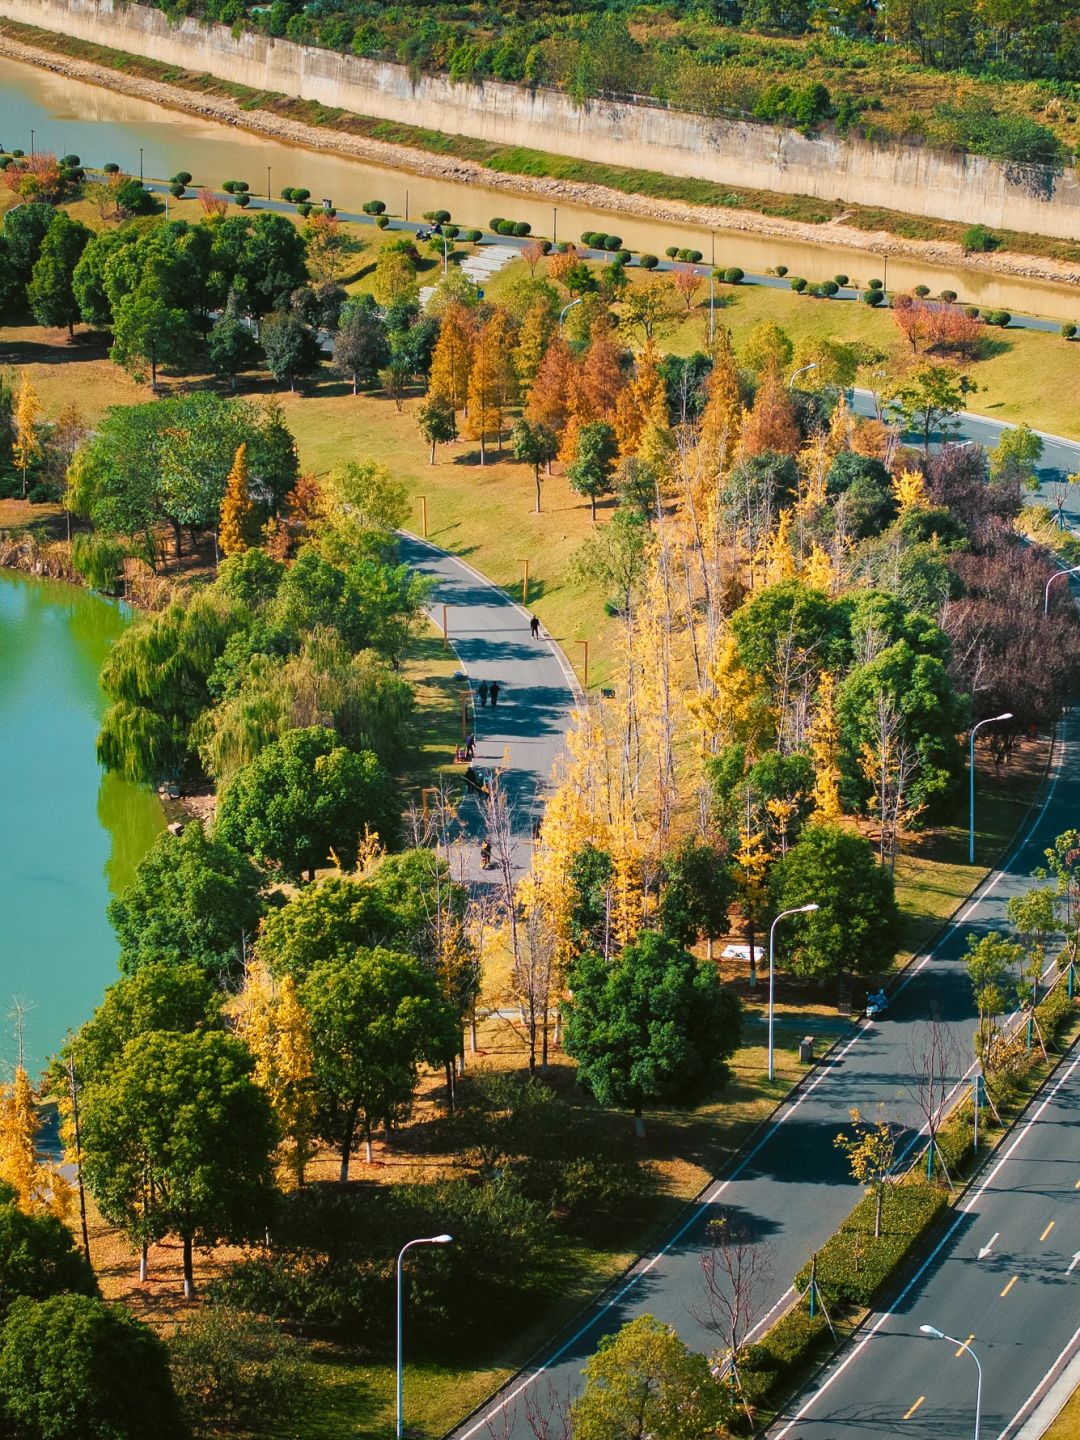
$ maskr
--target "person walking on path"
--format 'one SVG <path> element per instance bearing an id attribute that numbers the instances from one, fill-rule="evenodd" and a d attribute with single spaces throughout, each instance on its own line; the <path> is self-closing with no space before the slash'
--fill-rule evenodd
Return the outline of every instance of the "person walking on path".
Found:
<path id="1" fill-rule="evenodd" d="M 478 690 L 478 695 L 480 702 L 481 708 L 486 708 L 489 691 L 487 681 L 481 681 Z"/>
<path id="2" fill-rule="evenodd" d="M 498 697 L 500 689 L 499 685 L 497 681 L 492 681 L 489 690 L 491 705 L 494 709 L 497 705 Z"/>
<path id="3" fill-rule="evenodd" d="M 530 627 L 531 637 L 535 640 L 539 638 L 540 628 L 540 623 L 538 619 L 535 615 L 532 615 L 530 621 Z"/>

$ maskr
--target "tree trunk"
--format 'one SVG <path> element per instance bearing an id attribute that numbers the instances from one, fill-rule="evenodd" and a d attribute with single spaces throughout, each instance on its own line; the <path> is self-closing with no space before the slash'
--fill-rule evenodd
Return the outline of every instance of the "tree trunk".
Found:
<path id="1" fill-rule="evenodd" d="M 349 1164 L 353 1143 L 355 1124 L 355 1111 L 352 1111 L 341 1144 L 339 1174 L 339 1182 L 343 1185 L 348 1183 L 349 1175 Z M 369 1163 L 370 1161 L 370 1129 L 368 1129 L 368 1137 Z"/>
<path id="2" fill-rule="evenodd" d="M 486 461 L 485 434 L 481 433 L 480 438 L 480 457 L 479 462 L 481 466 L 485 465 Z"/>
<path id="3" fill-rule="evenodd" d="M 358 394 L 357 377 L 354 371 L 352 378 L 352 392 L 355 397 Z"/>
<path id="4" fill-rule="evenodd" d="M 182 554 L 182 528 L 179 522 L 173 520 L 174 540 L 174 554 L 176 559 L 179 560 Z"/>
<path id="5" fill-rule="evenodd" d="M 634 1109 L 634 1123 L 635 1137 L 640 1140 L 644 1139 L 646 1134 L 644 1122 L 642 1116 L 642 1108 L 640 1104 Z"/>
<path id="6" fill-rule="evenodd" d="M 148 1279 L 148 1244 L 144 1241 L 140 1247 L 139 1270 L 139 1279 L 140 1283 L 145 1283 Z"/>
<path id="7" fill-rule="evenodd" d="M 183 1240 L 183 1291 L 185 1300 L 192 1301 L 195 1297 L 195 1289 L 193 1271 L 193 1243 L 191 1235 L 184 1235 Z"/>
<path id="8" fill-rule="evenodd" d="M 879 1185 L 877 1192 L 875 1212 L 875 1229 L 874 1233 L 875 1239 L 881 1239 L 882 1223 L 882 1215 L 884 1190 L 883 1186 Z"/>
<path id="9" fill-rule="evenodd" d="M 434 467 L 436 458 L 436 443 L 433 439 L 431 446 L 429 464 Z"/>
<path id="10" fill-rule="evenodd" d="M 595 495 L 590 495 L 591 515 L 592 522 L 595 524 L 597 519 L 596 506 L 596 499 Z"/>
<path id="11" fill-rule="evenodd" d="M 540 469 L 539 465 L 534 467 L 534 472 L 536 495 L 536 508 L 535 513 L 541 514 L 541 490 Z"/>
<path id="12" fill-rule="evenodd" d="M 749 989 L 755 989 L 757 981 L 755 931 L 753 918 L 748 916 L 746 924 L 746 933 L 749 949 Z"/>
<path id="13" fill-rule="evenodd" d="M 156 359 L 152 354 L 151 359 L 151 382 L 152 390 L 156 391 L 157 385 L 157 378 Z"/>

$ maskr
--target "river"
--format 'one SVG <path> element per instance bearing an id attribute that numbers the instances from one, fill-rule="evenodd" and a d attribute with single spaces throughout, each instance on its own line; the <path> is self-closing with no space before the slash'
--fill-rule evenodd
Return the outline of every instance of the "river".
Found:
<path id="1" fill-rule="evenodd" d="M 228 178 L 247 179 L 255 195 L 277 194 L 286 186 L 305 186 L 317 197 L 328 196 L 339 209 L 356 212 L 366 199 L 383 199 L 392 214 L 418 216 L 426 209 L 447 208 L 462 225 L 484 227 L 497 214 L 528 221 L 538 235 L 575 240 L 582 231 L 600 229 L 618 233 L 631 249 L 661 255 L 671 244 L 696 248 L 723 267 L 738 266 L 748 273 L 762 273 L 781 264 L 815 282 L 843 272 L 862 284 L 876 275 L 897 291 L 925 282 L 936 292 L 952 288 L 965 302 L 1061 320 L 1080 321 L 1080 296 L 1075 287 L 1040 281 L 1000 278 L 961 267 L 942 267 L 900 257 L 889 258 L 887 276 L 881 258 L 860 250 L 718 229 L 714 232 L 560 203 L 555 214 L 550 203 L 477 184 L 431 178 L 283 143 L 0 57 L 0 140 L 7 147 L 79 154 L 85 164 L 98 165 L 111 161 L 148 179 L 166 179 L 182 169 L 215 188 Z"/>
<path id="2" fill-rule="evenodd" d="M 0 1078 L 5 1078 L 17 1054 L 16 1006 L 22 1006 L 26 1064 L 33 1076 L 68 1032 L 87 1018 L 116 974 L 117 944 L 104 912 L 110 899 L 128 883 L 135 865 L 164 825 L 162 809 L 154 794 L 101 772 L 95 753 L 96 732 L 106 703 L 97 678 L 109 648 L 127 623 L 120 607 L 79 588 L 0 570 L 0 921 Z"/>

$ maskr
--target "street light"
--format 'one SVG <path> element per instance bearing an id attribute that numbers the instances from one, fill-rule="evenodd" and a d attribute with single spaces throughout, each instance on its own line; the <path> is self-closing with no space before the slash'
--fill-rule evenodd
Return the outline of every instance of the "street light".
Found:
<path id="1" fill-rule="evenodd" d="M 768 1079 L 773 1081 L 774 1075 L 774 938 L 776 925 L 782 919 L 795 914 L 815 912 L 820 908 L 816 901 L 784 911 L 776 916 L 770 928 L 769 943 L 768 1032 Z"/>
<path id="2" fill-rule="evenodd" d="M 143 158 L 144 152 L 141 146 L 139 151 L 140 157 L 140 182 L 144 181 L 144 171 Z"/>
<path id="3" fill-rule="evenodd" d="M 789 377 L 787 383 L 787 388 L 791 391 L 795 379 L 801 374 L 818 368 L 817 362 L 812 362 L 795 370 Z"/>
<path id="4" fill-rule="evenodd" d="M 934 1326 L 924 1324 L 919 1327 L 921 1332 L 930 1338 L 941 1340 L 945 1340 L 958 1346 L 958 1350 L 966 1351 L 976 1363 L 978 1377 L 977 1384 L 974 1429 L 974 1440 L 979 1440 L 980 1434 L 981 1410 L 981 1399 L 983 1375 L 981 1363 L 968 1341 L 961 1341 L 946 1334 Z"/>
<path id="5" fill-rule="evenodd" d="M 1012 712 L 1005 712 L 995 717 L 989 717 L 977 723 L 971 730 L 969 740 L 969 863 L 973 865 L 975 856 L 974 807 L 974 744 L 976 732 L 984 725 L 1006 721 L 1013 718 Z"/>
<path id="6" fill-rule="evenodd" d="M 396 1357 L 396 1440 L 403 1440 L 403 1335 L 402 1312 L 402 1267 L 405 1254 L 411 1247 L 423 1245 L 445 1245 L 452 1242 L 452 1237 L 448 1233 L 432 1237 L 418 1238 L 406 1243 L 399 1253 L 397 1258 Z"/>
<path id="7" fill-rule="evenodd" d="M 1048 614 L 1048 603 L 1050 586 L 1055 579 L 1061 576 L 1080 572 L 1080 566 L 1059 570 L 1050 576 L 1046 584 L 1044 591 L 1044 619 Z"/>
<path id="8" fill-rule="evenodd" d="M 561 311 L 558 324 L 561 330 L 566 315 L 570 309 L 581 303 L 584 297 L 578 297 L 567 304 Z"/>

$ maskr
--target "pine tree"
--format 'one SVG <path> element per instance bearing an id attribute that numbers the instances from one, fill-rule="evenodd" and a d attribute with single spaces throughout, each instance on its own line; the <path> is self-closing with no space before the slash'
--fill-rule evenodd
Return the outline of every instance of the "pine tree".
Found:
<path id="1" fill-rule="evenodd" d="M 429 394 L 444 399 L 457 411 L 466 408 L 476 331 L 472 313 L 455 300 L 448 304 L 442 315 L 438 340 L 434 349 L 429 377 Z"/>
<path id="2" fill-rule="evenodd" d="M 835 709 L 835 681 L 831 673 L 823 671 L 819 680 L 816 708 L 810 726 L 809 737 L 815 772 L 815 783 L 813 795 L 814 818 L 818 823 L 835 824 L 841 819 L 842 812 L 839 794 L 840 771 L 838 762 L 840 735 Z"/>
<path id="3" fill-rule="evenodd" d="M 790 396 L 777 367 L 773 364 L 766 371 L 742 430 L 739 448 L 743 456 L 754 456 L 767 450 L 793 455 L 798 450 L 800 435 Z"/>
<path id="4" fill-rule="evenodd" d="M 249 487 L 246 442 L 242 442 L 237 449 L 228 479 L 220 513 L 219 534 L 220 551 L 226 556 L 241 554 L 251 546 L 254 528 L 255 510 Z"/>
<path id="5" fill-rule="evenodd" d="M 700 445 L 704 452 L 706 471 L 715 477 L 726 472 L 731 463 L 738 445 L 743 423 L 743 410 L 738 373 L 730 333 L 725 327 L 719 327 L 714 340 L 714 364 L 707 383 L 707 397 L 700 424 Z"/>
<path id="6" fill-rule="evenodd" d="M 615 330 L 609 315 L 605 312 L 593 324 L 590 335 L 590 342 L 583 359 L 581 370 L 581 388 L 591 410 L 590 419 L 613 420 L 619 394 L 626 382 L 621 363 L 623 353 L 615 339 Z"/>
<path id="7" fill-rule="evenodd" d="M 14 412 L 15 438 L 13 448 L 15 462 L 22 475 L 22 497 L 26 497 L 28 490 L 28 474 L 30 467 L 42 454 L 42 443 L 35 423 L 41 411 L 39 400 L 28 376 L 24 370 L 17 393 Z"/>
<path id="8" fill-rule="evenodd" d="M 652 341 L 648 341 L 636 359 L 635 372 L 631 382 L 621 390 L 617 398 L 614 423 L 621 458 L 636 454 L 645 428 L 650 419 L 663 426 L 668 424 L 666 385 L 659 371 L 659 354 Z"/>
<path id="9" fill-rule="evenodd" d="M 576 366 L 565 340 L 557 331 L 548 344 L 530 390 L 525 411 L 526 419 L 535 424 L 543 424 L 554 433 L 561 436 L 571 414 L 576 374 Z"/>
<path id="10" fill-rule="evenodd" d="M 506 372 L 509 366 L 509 357 L 505 347 L 504 331 L 493 316 L 478 332 L 473 350 L 467 393 L 466 432 L 469 437 L 480 441 L 479 463 L 485 465 L 487 440 L 495 434 L 501 442 L 506 386 Z"/>
<path id="11" fill-rule="evenodd" d="M 554 322 L 550 306 L 542 299 L 537 299 L 528 310 L 521 325 L 516 346 L 513 353 L 513 362 L 522 394 L 528 397 L 546 351 L 554 326 Z"/>

